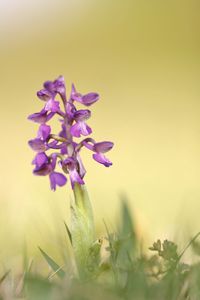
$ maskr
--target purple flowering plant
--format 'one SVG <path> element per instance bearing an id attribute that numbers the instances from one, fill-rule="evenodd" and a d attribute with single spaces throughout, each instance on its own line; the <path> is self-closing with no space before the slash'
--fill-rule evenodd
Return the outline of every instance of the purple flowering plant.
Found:
<path id="1" fill-rule="evenodd" d="M 72 84 L 71 93 L 67 99 L 65 83 L 62 75 L 53 81 L 46 81 L 41 90 L 37 92 L 38 98 L 44 102 L 44 106 L 41 111 L 30 115 L 28 119 L 39 124 L 39 127 L 36 138 L 29 140 L 29 145 L 36 153 L 32 163 L 34 166 L 33 174 L 40 176 L 49 176 L 51 189 L 55 191 L 57 186 L 64 186 L 67 182 L 67 177 L 70 178 L 74 199 L 72 199 L 70 207 L 71 211 L 71 225 L 70 230 L 67 226 L 67 231 L 73 248 L 74 256 L 78 272 L 80 278 L 87 278 L 92 275 L 91 266 L 91 258 L 94 257 L 97 262 L 100 254 L 100 248 L 96 240 L 94 221 L 92 207 L 84 183 L 84 178 L 86 171 L 80 156 L 81 149 L 85 148 L 92 152 L 92 156 L 95 161 L 107 167 L 111 166 L 112 162 L 105 156 L 105 153 L 112 149 L 113 143 L 109 141 L 97 142 L 92 138 L 88 136 L 93 132 L 86 122 L 91 117 L 91 111 L 88 109 L 77 109 L 75 104 L 79 103 L 87 107 L 99 100 L 99 95 L 93 92 L 83 95 L 76 90 L 74 84 Z M 58 134 L 53 133 L 49 121 L 57 115 L 61 128 Z M 61 169 L 61 173 L 56 170 L 57 166 Z M 42 249 L 42 254 L 47 257 Z M 81 136 L 83 140 L 78 140 Z"/>
<path id="2" fill-rule="evenodd" d="M 67 182 L 67 174 L 69 176 L 73 190 L 76 183 L 83 186 L 84 182 L 84 177 L 86 173 L 80 154 L 83 147 L 86 148 L 93 153 L 92 158 L 99 163 L 107 167 L 111 166 L 112 162 L 103 154 L 112 149 L 113 143 L 109 141 L 97 142 L 89 136 L 92 132 L 92 129 L 88 126 L 86 122 L 91 116 L 91 111 L 88 109 L 76 109 L 76 103 L 80 103 L 87 108 L 99 100 L 99 94 L 92 92 L 83 95 L 76 90 L 74 84 L 72 84 L 71 92 L 69 98 L 67 98 L 64 77 L 60 76 L 55 81 L 46 81 L 43 86 L 43 88 L 37 92 L 37 97 L 44 102 L 44 107 L 40 112 L 29 115 L 28 119 L 39 124 L 39 128 L 37 133 L 37 137 L 28 141 L 29 145 L 36 153 L 32 163 L 35 166 L 33 172 L 35 175 L 42 176 L 49 176 L 51 189 L 55 191 L 57 186 L 64 186 Z M 53 133 L 51 126 L 47 123 L 55 116 L 59 117 L 61 129 L 58 134 Z M 84 138 L 80 141 L 75 141 L 75 138 L 80 138 Z M 61 172 L 56 171 L 57 165 L 61 170 Z"/>

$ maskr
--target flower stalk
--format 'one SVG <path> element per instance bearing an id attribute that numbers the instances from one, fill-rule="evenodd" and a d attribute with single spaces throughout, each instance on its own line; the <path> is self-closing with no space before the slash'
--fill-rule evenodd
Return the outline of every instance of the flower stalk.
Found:
<path id="1" fill-rule="evenodd" d="M 84 185 L 80 185 L 76 183 L 74 187 L 74 199 L 71 203 L 71 233 L 73 250 L 75 258 L 77 268 L 79 275 L 80 279 L 86 279 L 91 276 L 90 268 L 89 270 L 88 266 L 89 252 L 95 240 L 95 230 L 93 212 L 92 208 L 86 188 Z"/>

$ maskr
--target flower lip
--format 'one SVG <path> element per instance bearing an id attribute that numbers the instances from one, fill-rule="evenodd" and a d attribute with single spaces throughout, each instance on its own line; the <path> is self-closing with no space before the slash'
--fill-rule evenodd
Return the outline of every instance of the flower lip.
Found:
<path id="1" fill-rule="evenodd" d="M 56 189 L 57 184 L 59 187 L 60 185 L 60 187 L 65 185 L 67 181 L 66 177 L 62 174 L 58 172 L 53 172 L 49 175 L 50 181 L 50 183 L 51 189 L 55 191 Z"/>
<path id="2" fill-rule="evenodd" d="M 104 154 L 100 153 L 97 153 L 93 154 L 93 159 L 97 161 L 98 163 L 102 164 L 106 167 L 110 167 L 112 164 L 112 163 L 109 159 L 104 156 Z"/>
<path id="3" fill-rule="evenodd" d="M 115 144 L 109 141 L 105 141 L 103 142 L 95 143 L 94 147 L 93 145 L 93 150 L 98 153 L 100 152 L 101 153 L 105 153 L 109 151 L 113 148 L 114 145 Z"/>
<path id="4" fill-rule="evenodd" d="M 73 125 L 72 126 L 70 129 L 70 132 L 72 136 L 77 137 L 81 137 L 81 135 L 86 136 L 91 134 L 92 133 L 92 129 L 83 121 L 79 121 Z"/>

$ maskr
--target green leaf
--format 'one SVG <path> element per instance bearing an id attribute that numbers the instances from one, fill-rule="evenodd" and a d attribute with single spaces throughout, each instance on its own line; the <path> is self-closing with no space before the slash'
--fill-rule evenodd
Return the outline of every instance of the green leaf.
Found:
<path id="1" fill-rule="evenodd" d="M 39 247 L 38 247 L 43 256 L 47 262 L 48 264 L 51 268 L 58 276 L 58 277 L 63 278 L 65 275 L 65 273 L 59 265 L 46 253 Z"/>

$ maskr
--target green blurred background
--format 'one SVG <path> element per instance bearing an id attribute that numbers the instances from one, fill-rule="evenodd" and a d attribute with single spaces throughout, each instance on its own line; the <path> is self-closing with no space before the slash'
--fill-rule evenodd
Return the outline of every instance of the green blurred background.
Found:
<path id="1" fill-rule="evenodd" d="M 31 253 L 37 251 L 37 245 L 57 247 L 58 232 L 62 234 L 64 219 L 69 220 L 69 208 L 70 186 L 60 189 L 54 193 L 50 191 L 48 179 L 33 177 L 31 162 L 33 155 L 26 142 L 36 135 L 37 125 L 27 121 L 27 115 L 40 110 L 42 103 L 36 98 L 35 94 L 45 80 L 52 80 L 62 74 L 65 78 L 69 89 L 73 81 L 80 92 L 98 91 L 102 100 L 92 107 L 92 119 L 88 122 L 94 129 L 93 137 L 97 140 L 113 140 L 116 147 L 108 154 L 113 163 L 113 167 L 108 169 L 95 163 L 87 153 L 83 154 L 88 173 L 85 178 L 95 212 L 96 222 L 102 226 L 103 217 L 112 228 L 117 217 L 120 205 L 119 195 L 126 194 L 138 221 L 140 231 L 151 239 L 158 237 L 168 237 L 178 230 L 183 235 L 183 223 L 192 233 L 200 229 L 200 122 L 199 118 L 200 108 L 199 62 L 200 38 L 200 2 L 196 0 L 170 0 L 166 1 L 132 0 L 116 1 L 95 0 L 42 0 L 0 0 L 0 87 L 1 99 L 0 122 L 1 145 L 0 186 L 0 240 L 1 244 L 0 257 L 2 263 L 8 256 L 10 264 L 17 261 L 24 243 L 28 243 Z"/>

